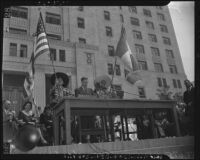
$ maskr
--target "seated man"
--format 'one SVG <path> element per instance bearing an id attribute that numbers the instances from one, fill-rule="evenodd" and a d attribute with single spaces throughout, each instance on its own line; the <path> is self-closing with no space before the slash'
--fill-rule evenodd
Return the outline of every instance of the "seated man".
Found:
<path id="1" fill-rule="evenodd" d="M 84 77 L 81 78 L 81 83 L 82 83 L 81 87 L 80 87 L 76 89 L 75 90 L 75 97 L 78 97 L 80 95 L 90 95 L 88 96 L 94 95 L 94 93 L 92 89 L 87 87 L 88 83 L 88 78 Z"/>

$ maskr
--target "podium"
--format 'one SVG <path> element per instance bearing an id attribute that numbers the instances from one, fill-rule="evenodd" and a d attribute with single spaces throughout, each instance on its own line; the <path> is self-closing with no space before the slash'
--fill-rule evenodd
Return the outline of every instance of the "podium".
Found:
<path id="1" fill-rule="evenodd" d="M 75 143 L 86 143 L 88 136 L 93 143 L 103 142 L 107 142 L 116 141 L 115 132 L 116 132 L 114 118 L 119 117 L 119 121 L 121 122 L 120 139 L 122 141 L 131 140 L 128 138 L 131 133 L 128 129 L 127 124 L 131 117 L 137 119 L 139 119 L 142 115 L 146 114 L 149 118 L 151 123 L 151 130 L 153 135 L 152 139 L 158 137 L 154 131 L 155 127 L 154 120 L 155 122 L 155 113 L 159 111 L 166 111 L 168 115 L 170 122 L 174 123 L 173 132 L 174 136 L 180 136 L 180 132 L 177 115 L 175 107 L 175 101 L 171 101 L 143 100 L 132 100 L 110 99 L 104 99 L 85 97 L 74 98 L 70 98 L 66 97 L 54 106 L 54 112 L 53 110 L 54 118 L 54 133 L 55 145 L 70 145 L 73 141 L 76 133 L 78 142 Z M 72 134 L 72 122 L 75 116 L 79 124 L 77 130 Z M 94 118 L 101 119 L 100 127 L 96 127 L 94 123 Z M 139 130 L 136 134 L 140 135 Z"/>

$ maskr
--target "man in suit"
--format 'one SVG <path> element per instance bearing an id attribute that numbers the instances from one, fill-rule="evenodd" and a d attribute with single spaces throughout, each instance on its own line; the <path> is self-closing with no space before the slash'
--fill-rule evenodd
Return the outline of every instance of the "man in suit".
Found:
<path id="1" fill-rule="evenodd" d="M 88 78 L 84 77 L 81 78 L 81 83 L 82 83 L 81 87 L 80 87 L 76 89 L 75 90 L 75 96 L 78 97 L 78 95 L 88 95 L 86 96 L 90 95 L 94 95 L 94 93 L 92 89 L 87 87 L 88 83 Z"/>
<path id="2" fill-rule="evenodd" d="M 183 96 L 183 100 L 186 105 L 185 115 L 189 118 L 188 127 L 188 133 L 189 135 L 193 135 L 193 133 L 194 127 L 193 129 L 194 121 L 194 99 L 195 93 L 193 85 L 189 80 L 185 80 L 184 83 L 186 87 L 186 91 L 185 91 Z"/>

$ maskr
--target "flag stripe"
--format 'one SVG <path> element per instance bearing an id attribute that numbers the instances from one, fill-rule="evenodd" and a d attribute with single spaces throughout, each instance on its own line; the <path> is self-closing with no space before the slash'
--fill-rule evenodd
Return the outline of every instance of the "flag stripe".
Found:
<path id="1" fill-rule="evenodd" d="M 43 50 L 48 49 L 49 49 L 48 45 L 45 45 L 41 47 L 35 52 L 35 56 L 36 55 Z"/>
<path id="2" fill-rule="evenodd" d="M 36 43 L 40 43 L 38 42 L 44 39 L 47 39 L 46 35 L 44 34 L 40 34 L 37 38 L 37 39 Z M 40 37 L 40 35 L 41 35 L 41 36 Z"/>
<path id="3" fill-rule="evenodd" d="M 44 49 L 38 53 L 36 54 L 35 59 L 37 59 L 37 57 L 38 57 L 44 53 L 47 52 L 49 52 L 49 48 L 45 48 L 47 49 Z"/>
<path id="4" fill-rule="evenodd" d="M 40 44 L 37 44 L 37 47 L 35 51 L 36 53 L 37 51 L 38 50 L 44 46 L 47 45 L 48 47 L 48 43 L 44 41 L 43 43 L 42 40 Z"/>
<path id="5" fill-rule="evenodd" d="M 36 45 L 39 45 L 44 42 L 48 42 L 47 39 L 44 38 L 42 39 L 36 43 L 38 44 Z"/>

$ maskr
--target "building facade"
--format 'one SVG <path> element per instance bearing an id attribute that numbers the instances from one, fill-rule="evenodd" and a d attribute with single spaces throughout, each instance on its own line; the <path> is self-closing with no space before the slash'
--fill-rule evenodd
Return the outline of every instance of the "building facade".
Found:
<path id="1" fill-rule="evenodd" d="M 4 24 L 3 47 L 3 70 L 2 74 L 3 84 L 3 98 L 10 99 L 18 110 L 23 102 L 23 85 L 29 62 L 34 45 L 34 39 L 32 35 L 36 32 L 36 28 L 39 16 L 39 9 L 42 13 L 49 42 L 50 50 L 53 55 L 55 70 L 58 72 L 63 72 L 70 76 L 70 80 L 69 87 L 72 91 L 81 84 L 80 80 L 82 76 L 88 77 L 89 83 L 89 87 L 94 88 L 93 84 L 96 77 L 105 74 L 112 76 L 115 58 L 114 54 L 121 32 L 121 25 L 125 27 L 127 38 L 131 51 L 137 58 L 142 78 L 142 81 L 137 82 L 133 85 L 128 82 L 125 78 L 128 72 L 129 72 L 118 57 L 113 84 L 117 89 L 121 89 L 125 91 L 124 98 L 129 99 L 137 98 L 158 99 L 157 90 L 165 86 L 170 86 L 170 90 L 174 93 L 185 91 L 184 82 L 186 78 L 170 14 L 167 6 L 160 7 L 146 6 L 114 6 L 110 7 L 106 6 L 99 7 L 81 6 L 66 7 L 62 6 L 58 7 L 11 7 L 11 18 L 4 18 Z M 34 93 L 37 104 L 43 108 L 49 103 L 49 91 L 51 87 L 50 81 L 50 77 L 53 72 L 53 68 L 50 58 L 46 53 L 39 57 L 35 63 L 35 82 Z"/>

